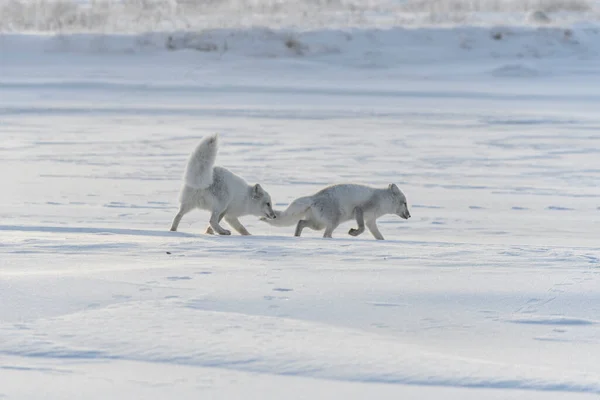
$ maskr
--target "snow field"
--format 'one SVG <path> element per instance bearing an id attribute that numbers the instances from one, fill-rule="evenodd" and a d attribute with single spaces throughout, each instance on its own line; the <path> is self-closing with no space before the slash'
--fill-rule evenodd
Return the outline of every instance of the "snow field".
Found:
<path id="1" fill-rule="evenodd" d="M 1 35 L 0 112 L 0 355 L 0 398 L 249 398 L 355 398 L 592 399 L 600 393 L 599 225 L 600 219 L 597 47 L 593 28 L 552 28 L 510 27 L 495 40 L 496 28 L 469 27 L 378 30 L 334 31 L 292 31 L 299 45 L 286 46 L 289 30 L 215 30 L 209 36 L 180 32 L 127 35 L 44 35 L 16 33 Z M 217 163 L 268 189 L 278 209 L 333 182 L 356 181 L 382 187 L 394 182 L 406 193 L 413 218 L 383 217 L 378 224 L 387 241 L 377 242 L 366 233 L 356 239 L 346 235 L 351 223 L 338 227 L 331 241 L 308 229 L 302 238 L 293 238 L 293 228 L 273 228 L 250 216 L 242 219 L 253 237 L 203 235 L 209 215 L 198 210 L 184 217 L 178 233 L 169 232 L 187 156 L 202 136 L 215 132 L 222 136 Z"/>

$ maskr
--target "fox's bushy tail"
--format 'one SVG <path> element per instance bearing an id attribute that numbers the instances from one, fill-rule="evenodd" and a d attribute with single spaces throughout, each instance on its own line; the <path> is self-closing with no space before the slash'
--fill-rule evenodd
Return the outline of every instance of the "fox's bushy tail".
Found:
<path id="1" fill-rule="evenodd" d="M 293 201 L 288 207 L 285 211 L 274 211 L 277 218 L 271 219 L 261 218 L 261 220 L 266 222 L 274 226 L 282 227 L 291 226 L 295 224 L 305 215 L 306 211 L 310 208 L 312 201 L 311 197 L 302 197 Z"/>
<path id="2" fill-rule="evenodd" d="M 184 179 L 185 185 L 195 189 L 206 189 L 213 183 L 213 168 L 216 158 L 218 147 L 218 134 L 212 135 L 202 139 L 190 156 L 185 172 Z"/>

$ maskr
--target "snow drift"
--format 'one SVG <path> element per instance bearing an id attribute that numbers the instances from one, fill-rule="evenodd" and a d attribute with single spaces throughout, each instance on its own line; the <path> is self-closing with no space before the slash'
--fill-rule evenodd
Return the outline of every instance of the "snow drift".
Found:
<path id="1" fill-rule="evenodd" d="M 595 28 L 483 27 L 454 27 L 454 28 L 330 29 L 299 31 L 284 29 L 252 28 L 248 29 L 210 29 L 198 31 L 153 32 L 134 34 L 109 34 L 87 33 L 57 34 L 36 34 L 6 33 L 0 36 L 0 50 L 4 54 L 62 52 L 105 53 L 122 53 L 194 51 L 209 57 L 239 56 L 261 58 L 302 57 L 358 66 L 386 67 L 401 64 L 437 61 L 460 61 L 478 59 L 507 59 L 511 60 L 576 57 L 583 58 L 595 58 L 600 52 L 600 30 Z"/>
<path id="2" fill-rule="evenodd" d="M 384 67 L 409 63 L 479 59 L 530 59 L 576 57 L 595 57 L 600 51 L 600 4 L 591 0 L 536 0 L 518 1 L 472 0 L 399 1 L 377 0 L 366 1 L 350 0 L 260 1 L 230 0 L 221 2 L 176 0 L 79 1 L 71 0 L 34 2 L 14 0 L 0 4 L 0 49 L 4 54 L 42 52 L 128 53 L 189 50 L 218 57 L 237 56 L 265 58 L 295 57 L 316 58 L 363 67 L 367 66 Z M 511 74 L 515 71 L 500 71 L 498 75 Z"/>

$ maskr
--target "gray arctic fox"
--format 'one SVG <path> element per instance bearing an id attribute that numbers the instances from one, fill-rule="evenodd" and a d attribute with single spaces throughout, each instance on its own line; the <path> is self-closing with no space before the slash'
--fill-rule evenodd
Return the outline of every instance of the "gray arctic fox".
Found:
<path id="1" fill-rule="evenodd" d="M 176 231 L 183 216 L 195 208 L 211 211 L 210 223 L 205 233 L 211 234 L 230 235 L 230 231 L 222 227 L 219 223 L 224 218 L 227 223 L 242 235 L 251 235 L 241 223 L 238 218 L 245 215 L 253 215 L 270 219 L 277 218 L 273 210 L 270 196 L 259 184 L 249 185 L 241 177 L 222 167 L 214 166 L 218 147 L 218 133 L 204 138 L 192 153 L 188 161 L 184 177 L 184 183 L 180 196 L 180 208 L 172 223 L 170 231 Z"/>
<path id="2" fill-rule="evenodd" d="M 307 227 L 314 230 L 325 230 L 323 237 L 330 238 L 334 230 L 342 223 L 354 219 L 355 219 L 359 227 L 350 229 L 348 233 L 353 236 L 357 236 L 363 233 L 366 226 L 376 239 L 380 240 L 384 239 L 377 226 L 376 219 L 387 214 L 395 214 L 404 219 L 410 218 L 406 197 L 395 184 L 390 184 L 387 188 L 381 189 L 355 184 L 340 184 L 327 187 L 313 195 L 299 198 L 292 202 L 285 211 L 275 211 L 276 219 L 261 218 L 261 220 L 275 226 L 291 226 L 296 224 L 295 236 L 300 236 L 303 229 Z"/>

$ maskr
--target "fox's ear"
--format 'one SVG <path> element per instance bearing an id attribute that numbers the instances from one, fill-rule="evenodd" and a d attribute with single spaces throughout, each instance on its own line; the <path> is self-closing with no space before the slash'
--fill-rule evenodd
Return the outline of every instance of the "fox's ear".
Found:
<path id="1" fill-rule="evenodd" d="M 400 190 L 396 184 L 393 183 L 389 185 L 389 189 L 392 193 L 396 194 L 400 194 L 401 193 Z"/>
<path id="2" fill-rule="evenodd" d="M 253 198 L 259 198 L 263 195 L 264 191 L 260 185 L 261 184 L 256 184 L 253 188 L 252 192 Z"/>

